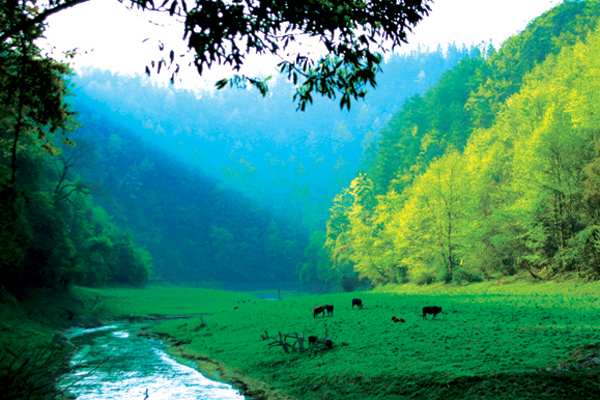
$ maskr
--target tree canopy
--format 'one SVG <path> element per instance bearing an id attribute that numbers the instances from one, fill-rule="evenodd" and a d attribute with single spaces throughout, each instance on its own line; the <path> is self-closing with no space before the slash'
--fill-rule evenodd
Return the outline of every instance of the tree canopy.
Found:
<path id="1" fill-rule="evenodd" d="M 182 21 L 184 28 L 183 37 L 194 57 L 193 63 L 199 74 L 215 65 L 228 65 L 237 74 L 249 55 L 271 54 L 281 59 L 278 69 L 297 85 L 294 100 L 301 111 L 313 100 L 313 93 L 333 99 L 340 95 L 340 108 L 350 108 L 351 100 L 365 97 L 368 85 L 375 87 L 377 73 L 384 53 L 407 41 L 407 34 L 430 11 L 429 0 L 311 0 L 300 2 L 277 0 L 198 0 L 194 1 L 176 0 L 161 0 L 156 3 L 152 0 L 118 0 L 133 7 L 148 11 L 164 12 Z M 38 29 L 50 15 L 89 0 L 51 0 L 42 5 L 28 0 L 12 0 L 2 5 L 0 41 L 2 47 L 11 46 L 26 32 Z M 168 50 L 169 56 L 150 63 L 146 68 L 146 73 L 159 72 L 165 68 L 170 70 L 172 82 L 180 69 L 174 50 Z M 268 89 L 266 79 L 236 74 L 233 79 L 222 79 L 216 83 L 218 88 L 248 83 L 256 87 L 265 95 Z M 316 51 L 313 46 L 302 46 L 301 40 L 305 39 L 318 44 Z"/>
<path id="2" fill-rule="evenodd" d="M 339 277 L 345 275 L 349 267 L 373 284 L 392 283 L 471 282 L 520 274 L 538 280 L 571 277 L 600 280 L 600 236 L 598 207 L 599 121 L 596 110 L 600 96 L 597 62 L 600 53 L 600 31 L 597 27 L 600 5 L 596 2 L 574 1 L 563 3 L 532 22 L 524 32 L 507 40 L 499 50 L 461 61 L 422 96 L 411 97 L 382 131 L 369 164 L 335 199 L 324 242 Z"/>
<path id="3" fill-rule="evenodd" d="M 30 2 L 4 2 L 0 7 L 0 27 L 7 38 L 0 45 L 0 174 L 0 288 L 18 297 L 26 295 L 29 290 L 40 288 L 62 289 L 71 282 L 92 285 L 111 283 L 142 285 L 148 280 L 151 269 L 151 257 L 146 251 L 135 246 L 132 238 L 118 229 L 101 208 L 92 204 L 92 191 L 75 171 L 84 164 L 84 156 L 89 156 L 92 150 L 81 143 L 77 148 L 69 136 L 78 126 L 75 115 L 66 99 L 69 94 L 68 78 L 70 71 L 67 65 L 46 57 L 34 41 L 42 35 L 44 26 L 37 22 L 26 23 L 21 15 L 44 15 Z"/>

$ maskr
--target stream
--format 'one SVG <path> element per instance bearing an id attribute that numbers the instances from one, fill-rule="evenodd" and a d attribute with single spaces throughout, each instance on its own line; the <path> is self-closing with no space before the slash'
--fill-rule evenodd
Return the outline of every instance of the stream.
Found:
<path id="1" fill-rule="evenodd" d="M 185 360 L 176 361 L 164 351 L 166 345 L 157 340 L 139 337 L 132 333 L 148 324 L 118 324 L 91 329 L 73 329 L 66 332 L 66 336 L 78 349 L 71 362 L 79 366 L 75 374 L 66 377 L 61 384 L 61 388 L 66 388 L 80 400 L 101 400 L 120 399 L 137 400 L 198 399 L 241 400 L 245 398 L 230 385 L 210 380 L 188 365 L 184 365 Z"/>

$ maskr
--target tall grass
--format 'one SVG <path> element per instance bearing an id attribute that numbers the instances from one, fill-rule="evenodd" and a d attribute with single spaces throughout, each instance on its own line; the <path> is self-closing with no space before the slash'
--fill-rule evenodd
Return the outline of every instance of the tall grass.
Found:
<path id="1" fill-rule="evenodd" d="M 11 352 L 12 355 L 6 354 L 0 357 L 0 399 L 12 400 L 35 399 L 62 399 L 65 395 L 65 390 L 58 387 L 59 381 L 68 373 L 72 372 L 65 349 L 67 345 L 66 340 L 57 334 L 52 341 L 43 347 L 30 347 Z"/>

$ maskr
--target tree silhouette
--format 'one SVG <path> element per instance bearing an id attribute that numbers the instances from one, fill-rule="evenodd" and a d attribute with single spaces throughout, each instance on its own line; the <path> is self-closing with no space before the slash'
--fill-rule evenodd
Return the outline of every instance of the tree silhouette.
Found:
<path id="1" fill-rule="evenodd" d="M 297 85 L 294 99 L 299 110 L 304 110 L 307 104 L 312 102 L 314 93 L 333 99 L 341 94 L 340 107 L 350 109 L 351 101 L 365 96 L 367 86 L 376 86 L 375 76 L 380 69 L 383 53 L 407 42 L 407 34 L 430 11 L 429 0 L 309 0 L 301 2 L 282 0 L 195 0 L 166 0 L 156 3 L 152 0 L 119 0 L 132 8 L 166 13 L 184 23 L 183 37 L 194 56 L 193 63 L 199 74 L 215 65 L 228 65 L 237 74 L 250 54 L 271 54 L 281 59 L 278 69 Z M 40 28 L 48 16 L 89 0 L 51 0 L 43 5 L 32 4 L 27 0 L 11 0 L 0 8 L 0 46 L 11 46 L 19 35 Z M 268 92 L 267 79 L 235 74 L 233 79 L 222 79 L 216 83 L 217 88 L 248 84 L 257 87 L 264 96 Z M 175 50 L 168 50 L 168 57 L 152 62 L 146 68 L 146 74 L 159 73 L 165 68 L 170 70 L 172 82 L 181 68 L 175 61 Z M 317 46 L 304 46 L 304 39 Z M 165 50 L 161 43 L 160 49 Z"/>

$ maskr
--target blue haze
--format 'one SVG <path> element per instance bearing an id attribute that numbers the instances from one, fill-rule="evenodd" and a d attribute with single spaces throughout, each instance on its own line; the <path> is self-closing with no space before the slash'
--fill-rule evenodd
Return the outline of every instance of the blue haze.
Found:
<path id="1" fill-rule="evenodd" d="M 142 78 L 121 77 L 105 71 L 89 70 L 73 78 L 75 96 L 73 100 L 83 126 L 78 136 L 82 140 L 95 143 L 100 165 L 88 172 L 87 179 L 100 181 L 108 194 L 96 200 L 113 216 L 115 222 L 132 233 L 138 243 L 146 247 L 153 255 L 158 276 L 168 280 L 195 281 L 228 279 L 247 280 L 259 274 L 262 281 L 286 281 L 294 279 L 295 264 L 302 261 L 302 250 L 307 245 L 310 232 L 324 229 L 333 197 L 355 176 L 368 145 L 378 137 L 378 132 L 409 96 L 426 91 L 445 70 L 452 67 L 464 56 L 477 54 L 477 50 L 450 46 L 446 54 L 441 51 L 413 53 L 407 56 L 395 56 L 384 65 L 375 90 L 371 89 L 364 101 L 354 101 L 350 112 L 339 109 L 339 100 L 319 99 L 304 112 L 297 112 L 292 102 L 293 88 L 281 79 L 272 87 L 264 99 L 256 90 L 230 89 L 204 94 L 199 98 L 191 92 L 154 86 Z M 224 265 L 232 265 L 231 270 L 215 274 L 206 272 L 215 261 L 221 245 L 227 250 L 220 262 Z M 286 243 L 289 259 L 268 258 L 276 243 Z M 154 211 L 145 208 L 150 203 L 169 210 L 169 217 L 153 220 Z M 253 258 L 240 250 L 264 246 Z M 208 197 L 228 200 L 207 200 L 212 204 L 198 205 Z M 212 209 L 213 205 L 221 202 L 222 208 Z M 245 218 L 231 213 L 247 214 Z M 181 177 L 186 183 L 176 183 Z"/>

